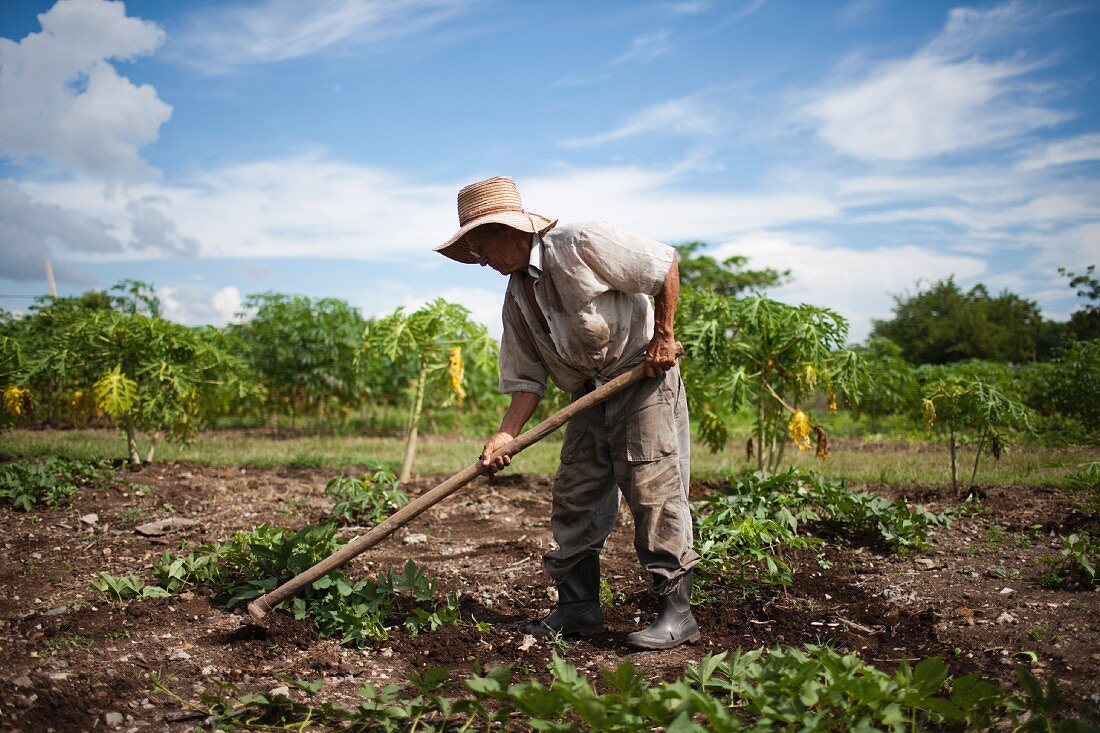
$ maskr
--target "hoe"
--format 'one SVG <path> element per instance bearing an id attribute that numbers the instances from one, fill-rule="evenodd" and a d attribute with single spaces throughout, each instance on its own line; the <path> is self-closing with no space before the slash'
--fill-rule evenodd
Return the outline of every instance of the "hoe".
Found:
<path id="1" fill-rule="evenodd" d="M 255 621 L 262 621 L 273 608 L 329 573 L 343 566 L 359 555 L 382 541 L 426 510 L 443 500 L 489 470 L 478 460 L 405 506 L 363 535 L 351 541 L 341 549 L 268 593 L 257 598 L 248 605 L 248 612 Z M 642 363 L 578 399 L 496 451 L 492 457 L 517 454 L 556 430 L 581 411 L 604 401 L 643 378 L 646 364 Z M 684 352 L 678 344 L 678 356 Z"/>

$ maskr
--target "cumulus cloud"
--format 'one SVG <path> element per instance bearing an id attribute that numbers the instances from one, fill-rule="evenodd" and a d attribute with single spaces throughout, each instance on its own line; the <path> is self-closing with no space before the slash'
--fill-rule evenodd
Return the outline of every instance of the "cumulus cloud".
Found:
<path id="1" fill-rule="evenodd" d="M 179 234 L 176 222 L 166 216 L 157 206 L 170 203 L 167 199 L 160 197 L 146 197 L 139 200 L 131 200 L 126 206 L 126 210 L 132 217 L 132 231 L 131 248 L 138 250 L 152 250 L 159 253 L 189 257 L 197 255 L 199 248 L 198 241 L 192 237 L 183 236 Z"/>
<path id="2" fill-rule="evenodd" d="M 818 236 L 762 231 L 747 233 L 724 242 L 709 253 L 719 259 L 739 254 L 749 257 L 751 266 L 792 270 L 793 283 L 771 291 L 774 298 L 793 303 L 804 302 L 831 307 L 850 321 L 849 340 L 860 341 L 870 333 L 872 319 L 888 317 L 893 304 L 892 294 L 910 290 L 917 281 L 938 279 L 954 274 L 961 280 L 978 277 L 986 271 L 986 263 L 979 258 L 949 254 L 918 246 L 884 247 L 861 249 L 835 245 Z"/>
<path id="3" fill-rule="evenodd" d="M 179 40 L 179 59 L 209 74 L 230 73 L 246 66 L 291 60 L 323 53 L 345 52 L 352 49 L 379 45 L 418 35 L 467 10 L 471 3 L 467 0 L 413 0 L 397 3 L 380 0 L 338 0 L 304 3 L 293 0 L 267 0 L 232 8 L 212 7 L 191 16 L 189 28 Z"/>
<path id="4" fill-rule="evenodd" d="M 106 224 L 93 218 L 86 217 L 56 205 L 37 202 L 16 186 L 6 181 L 0 182 L 0 278 L 23 282 L 43 279 L 45 259 L 52 259 L 55 275 L 59 281 L 82 285 L 91 284 L 91 278 L 87 273 L 58 259 L 56 255 L 91 254 L 120 252 L 124 247 L 110 232 Z"/>
<path id="5" fill-rule="evenodd" d="M 942 32 L 912 57 L 880 63 L 861 79 L 841 81 L 805 107 L 805 111 L 815 122 L 818 135 L 837 150 L 863 159 L 912 161 L 1013 140 L 1028 132 L 1067 120 L 1068 114 L 1043 106 L 1038 98 L 1043 88 L 1030 82 L 1029 75 L 1047 65 L 1043 61 L 1026 61 L 1015 55 L 993 60 L 979 58 L 981 54 L 1017 32 L 1033 17 L 1033 10 L 1012 3 L 987 9 L 959 9 L 952 11 Z"/>
<path id="6" fill-rule="evenodd" d="M 150 53 L 164 40 L 164 32 L 153 23 L 126 16 L 123 3 L 103 0 L 61 0 L 48 11 L 38 16 L 42 30 L 17 41 L 0 38 L 0 153 L 21 163 L 32 157 L 46 158 L 83 172 L 105 177 L 130 176 L 150 171 L 137 149 L 155 140 L 160 126 L 170 118 L 172 107 L 160 100 L 152 85 L 136 85 L 118 74 L 110 62 Z"/>
<path id="7" fill-rule="evenodd" d="M 236 286 L 226 286 L 211 294 L 210 289 L 204 286 L 190 285 L 188 286 L 167 286 L 158 288 L 158 295 L 161 301 L 162 313 L 165 318 L 186 325 L 209 325 L 222 326 L 229 322 L 240 309 L 242 302 L 242 295 Z"/>

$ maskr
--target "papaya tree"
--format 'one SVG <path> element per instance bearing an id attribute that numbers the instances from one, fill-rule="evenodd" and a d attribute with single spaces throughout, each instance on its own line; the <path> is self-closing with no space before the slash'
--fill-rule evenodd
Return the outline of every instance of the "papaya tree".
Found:
<path id="1" fill-rule="evenodd" d="M 402 306 L 390 314 L 372 321 L 365 330 L 359 360 L 364 361 L 382 358 L 397 368 L 410 367 L 412 376 L 407 393 L 408 408 L 406 430 L 406 447 L 399 478 L 402 483 L 409 481 L 415 457 L 420 423 L 426 401 L 440 407 L 460 405 L 467 399 L 465 372 L 471 367 L 482 373 L 495 368 L 498 346 L 482 325 L 471 320 L 468 309 L 442 299 L 437 299 L 408 314 Z"/>
<path id="2" fill-rule="evenodd" d="M 726 296 L 707 290 L 687 290 L 678 312 L 677 333 L 686 348 L 685 379 L 702 440 L 714 451 L 721 450 L 729 440 L 729 422 L 745 405 L 751 405 L 754 413 L 753 437 L 758 471 L 775 472 L 782 457 L 787 433 L 800 450 L 808 450 L 814 437 L 819 457 L 827 456 L 827 436 L 823 427 L 811 418 L 803 404 L 821 391 L 830 410 L 836 410 L 837 395 L 856 398 L 864 371 L 860 358 L 844 346 L 848 328 L 846 320 L 831 310 L 808 305 L 791 306 L 757 294 L 743 298 Z"/>
<path id="3" fill-rule="evenodd" d="M 191 440 L 213 392 L 228 385 L 240 399 L 246 399 L 251 388 L 244 363 L 224 350 L 219 334 L 212 329 L 194 329 L 159 318 L 141 314 L 128 314 L 113 310 L 72 311 L 57 320 L 42 348 L 27 359 L 26 375 L 33 393 L 35 385 L 52 384 L 68 390 L 92 391 L 96 407 L 111 418 L 125 432 L 129 464 L 136 467 L 142 464 L 137 432 L 147 432 L 150 442 L 144 461 L 151 461 L 160 437 L 183 441 Z"/>
<path id="4" fill-rule="evenodd" d="M 277 420 L 280 415 L 289 415 L 293 427 L 301 414 L 312 413 L 320 417 L 333 410 L 347 409 L 361 403 L 367 395 L 367 387 L 354 361 L 366 323 L 358 311 L 344 301 L 330 298 L 317 299 L 269 292 L 247 296 L 240 315 L 243 322 L 229 326 L 229 333 L 238 341 L 241 350 L 263 387 L 267 414 Z"/>
<path id="5" fill-rule="evenodd" d="M 30 391 L 24 386 L 25 378 L 23 371 L 23 350 L 19 342 L 11 336 L 0 334 L 0 387 L 3 404 L 0 408 L 0 431 L 9 427 L 30 411 Z"/>
<path id="6" fill-rule="evenodd" d="M 936 379 L 925 386 L 922 402 L 922 410 L 928 427 L 947 435 L 950 457 L 950 466 L 953 491 L 959 496 L 958 465 L 959 448 L 964 440 L 976 441 L 977 446 L 970 483 L 974 483 L 983 451 L 987 446 L 995 458 L 999 458 L 1010 436 L 1021 431 L 1032 432 L 1032 411 L 1024 405 L 1008 396 L 995 386 L 977 377 L 962 373 Z"/>

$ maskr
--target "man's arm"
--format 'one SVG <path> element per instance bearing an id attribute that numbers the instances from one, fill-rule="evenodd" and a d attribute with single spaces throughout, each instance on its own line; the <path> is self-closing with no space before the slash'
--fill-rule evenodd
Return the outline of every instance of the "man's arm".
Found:
<path id="1" fill-rule="evenodd" d="M 498 457 L 490 463 L 490 457 L 493 452 L 511 441 L 522 432 L 524 426 L 533 414 L 541 399 L 540 395 L 534 393 L 521 391 L 512 393 L 509 407 L 498 430 L 485 445 L 480 459 L 483 465 L 488 466 L 493 470 L 499 470 L 510 464 L 511 456 L 503 455 Z"/>
<path id="2" fill-rule="evenodd" d="M 651 377 L 662 375 L 676 364 L 676 346 L 674 334 L 674 320 L 680 289 L 678 263 L 675 255 L 660 291 L 654 297 L 654 334 L 646 351 L 645 372 L 646 376 Z"/>

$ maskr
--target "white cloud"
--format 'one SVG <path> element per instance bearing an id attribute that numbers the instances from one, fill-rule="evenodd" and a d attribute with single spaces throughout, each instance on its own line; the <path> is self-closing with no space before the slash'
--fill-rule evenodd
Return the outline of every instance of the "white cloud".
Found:
<path id="1" fill-rule="evenodd" d="M 1032 152 L 1017 164 L 1017 169 L 1025 172 L 1034 171 L 1046 168 L 1088 161 L 1100 160 L 1100 134 L 1093 133 L 1070 139 L 1051 142 Z"/>
<path id="2" fill-rule="evenodd" d="M 1012 3 L 986 10 L 962 9 L 952 11 L 943 32 L 910 58 L 882 63 L 860 80 L 839 83 L 804 108 L 806 113 L 815 120 L 819 136 L 839 151 L 864 159 L 910 161 L 1010 141 L 1030 131 L 1054 125 L 1068 118 L 1066 113 L 1042 106 L 1037 99 L 1044 89 L 1027 81 L 1026 76 L 1047 65 L 1043 62 L 1025 61 L 1016 56 L 991 61 L 979 59 L 978 54 L 1014 33 L 1033 18 L 1030 10 Z"/>
<path id="3" fill-rule="evenodd" d="M 668 30 L 661 29 L 652 33 L 636 37 L 632 41 L 631 48 L 611 61 L 612 66 L 627 63 L 649 63 L 667 52 L 670 47 L 668 40 L 671 34 Z"/>
<path id="4" fill-rule="evenodd" d="M 708 253 L 719 259 L 735 255 L 747 256 L 751 267 L 771 267 L 781 270 L 791 268 L 793 279 L 791 284 L 770 291 L 772 296 L 786 302 L 805 302 L 829 307 L 850 320 L 850 341 L 861 341 L 870 333 L 872 319 L 889 317 L 893 303 L 892 294 L 912 289 L 916 281 L 941 279 L 953 273 L 961 280 L 981 276 L 986 270 L 986 263 L 978 258 L 952 255 L 917 246 L 881 247 L 864 250 L 835 245 L 817 236 L 764 231 L 750 233 L 728 240 Z"/>
<path id="5" fill-rule="evenodd" d="M 244 66 L 284 61 L 324 53 L 346 52 L 350 49 L 379 45 L 418 35 L 465 11 L 470 4 L 467 0 L 410 0 L 398 3 L 381 0 L 334 0 L 304 3 L 296 0 L 266 0 L 232 8 L 212 6 L 201 14 L 192 15 L 190 28 L 179 41 L 179 59 L 210 74 L 228 73 Z"/>
<path id="6" fill-rule="evenodd" d="M 222 326 L 229 322 L 239 310 L 242 303 L 241 293 L 236 286 L 225 286 L 211 295 L 209 288 L 199 285 L 165 286 L 157 289 L 157 293 L 161 301 L 162 315 L 169 320 L 191 326 L 206 325 Z"/>
<path id="7" fill-rule="evenodd" d="M 696 15 L 704 13 L 711 8 L 712 4 L 711 0 L 682 0 L 672 3 L 669 7 L 670 12 L 679 15 Z"/>
<path id="8" fill-rule="evenodd" d="M 652 134 L 697 137 L 714 136 L 722 130 L 714 114 L 703 106 L 695 97 L 684 97 L 657 104 L 630 115 L 620 126 L 606 132 L 586 137 L 568 139 L 561 142 L 560 147 L 571 148 L 592 147 L 641 135 Z"/>
<path id="9" fill-rule="evenodd" d="M 170 231 L 175 240 L 195 240 L 205 257 L 326 257 L 429 264 L 442 259 L 430 250 L 456 230 L 455 193 L 467 180 L 425 185 L 393 172 L 339 162 L 317 152 L 293 157 L 244 163 L 198 173 L 190 180 L 173 184 L 149 183 L 110 190 L 90 180 L 26 183 L 22 187 L 37 199 L 70 208 L 106 223 L 114 232 L 133 230 L 133 201 L 153 202 L 162 216 L 178 224 Z M 603 218 L 643 234 L 668 241 L 717 236 L 754 229 L 833 218 L 840 212 L 834 204 L 813 192 L 791 191 L 751 194 L 684 189 L 676 171 L 625 167 L 573 169 L 518 180 L 527 207 L 564 221 Z M 113 258 L 134 259 L 173 253 L 170 247 L 154 252 L 126 250 Z"/>
<path id="10" fill-rule="evenodd" d="M 126 16 L 123 4 L 101 0 L 61 0 L 48 11 L 38 16 L 42 29 L 16 42 L 0 37 L 0 152 L 21 163 L 34 156 L 46 158 L 87 173 L 106 177 L 142 175 L 150 170 L 138 154 L 138 148 L 155 140 L 160 126 L 170 118 L 172 108 L 159 99 L 152 85 L 135 85 L 117 73 L 109 62 L 151 53 L 164 39 L 164 33 L 153 23 Z"/>

